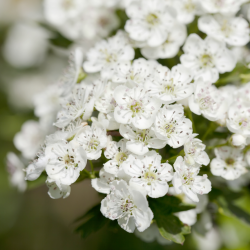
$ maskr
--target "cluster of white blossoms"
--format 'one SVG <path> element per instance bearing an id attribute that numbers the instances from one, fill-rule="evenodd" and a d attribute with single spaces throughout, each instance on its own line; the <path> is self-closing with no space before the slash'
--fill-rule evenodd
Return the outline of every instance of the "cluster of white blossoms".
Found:
<path id="1" fill-rule="evenodd" d="M 230 86 L 218 88 L 215 83 L 220 79 L 220 74 L 233 71 L 237 62 L 232 46 L 244 47 L 249 41 L 249 24 L 244 18 L 235 15 L 245 1 L 223 0 L 167 0 L 103 1 L 59 0 L 53 1 L 47 0 L 45 6 L 47 19 L 57 27 L 66 37 L 94 36 L 94 32 L 101 36 L 107 36 L 118 24 L 114 9 L 125 8 L 128 19 L 123 30 L 119 30 L 114 36 L 99 41 L 84 55 L 82 48 L 77 48 L 71 56 L 69 68 L 56 84 L 52 85 L 44 92 L 35 97 L 35 113 L 39 118 L 39 122 L 27 122 L 16 136 L 14 142 L 24 157 L 33 161 L 26 169 L 26 180 L 33 181 L 43 173 L 47 176 L 47 184 L 50 197 L 56 199 L 70 195 L 70 186 L 78 180 L 82 173 L 88 174 L 94 190 L 107 195 L 101 202 L 101 211 L 104 216 L 112 220 L 118 220 L 118 224 L 127 232 L 134 232 L 136 227 L 140 233 L 148 229 L 154 216 L 146 197 L 159 198 L 168 194 L 179 197 L 183 202 L 198 205 L 195 209 L 178 213 L 180 220 L 189 225 L 193 225 L 196 221 L 197 214 L 202 212 L 208 201 L 206 196 L 211 190 L 211 183 L 206 174 L 199 174 L 203 166 L 208 166 L 210 162 L 205 145 L 195 129 L 199 124 L 194 123 L 192 113 L 203 116 L 205 131 L 209 130 L 208 123 L 215 124 L 230 132 L 231 136 L 222 148 L 215 145 L 215 156 L 210 165 L 212 174 L 230 180 L 236 179 L 247 172 L 247 167 L 250 163 L 250 150 L 246 150 L 250 142 L 250 84 Z M 207 35 L 188 34 L 186 25 L 192 22 L 198 14 L 198 29 Z M 178 54 L 179 59 L 173 68 L 166 67 L 161 59 L 173 58 Z M 102 161 L 103 167 L 99 170 L 99 177 L 94 169 L 94 161 Z M 87 163 L 92 167 L 91 171 L 86 170 Z M 138 58 L 139 49 L 143 57 Z M 103 15 L 95 13 L 101 11 Z M 210 139 L 205 136 L 204 140 Z"/>

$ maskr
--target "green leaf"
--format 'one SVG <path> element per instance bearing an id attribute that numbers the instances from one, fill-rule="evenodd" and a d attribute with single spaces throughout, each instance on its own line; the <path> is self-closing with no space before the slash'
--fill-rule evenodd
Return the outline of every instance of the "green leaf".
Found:
<path id="1" fill-rule="evenodd" d="M 176 243 L 182 244 L 185 240 L 184 234 L 190 234 L 191 230 L 190 226 L 185 225 L 180 221 L 178 217 L 177 217 L 172 214 L 178 212 L 182 211 L 186 211 L 195 208 L 195 205 L 184 204 L 179 198 L 172 196 L 165 196 L 160 198 L 156 199 L 149 198 L 149 204 L 154 214 L 154 219 L 159 229 L 160 234 L 165 238 Z"/>
<path id="2" fill-rule="evenodd" d="M 109 221 L 108 219 L 104 217 L 100 211 L 100 204 L 97 205 L 89 210 L 88 212 L 76 220 L 77 221 L 83 220 L 82 224 L 76 228 L 76 232 L 80 233 L 83 239 L 84 238 L 85 238 L 91 234 L 98 231 L 99 230 L 106 225 Z"/>

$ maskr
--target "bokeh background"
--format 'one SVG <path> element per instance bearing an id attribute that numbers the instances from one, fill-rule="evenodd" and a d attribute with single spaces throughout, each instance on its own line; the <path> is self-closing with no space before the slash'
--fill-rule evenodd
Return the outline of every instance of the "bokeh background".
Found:
<path id="1" fill-rule="evenodd" d="M 43 15 L 42 0 L 0 0 L 0 133 L 0 250 L 14 250 L 75 249 L 90 249 L 116 250 L 123 249 L 167 249 L 214 250 L 218 249 L 250 250 L 250 228 L 239 220 L 221 215 L 215 220 L 219 227 L 207 239 L 199 237 L 197 233 L 187 236 L 184 246 L 174 244 L 165 246 L 160 245 L 156 242 L 150 243 L 145 243 L 135 236 L 118 229 L 111 230 L 103 229 L 85 239 L 81 239 L 80 235 L 74 232 L 75 227 L 74 220 L 99 202 L 102 197 L 92 188 L 89 180 L 73 185 L 71 194 L 68 199 L 52 200 L 47 194 L 47 187 L 42 183 L 35 186 L 29 185 L 28 190 L 23 193 L 18 192 L 15 188 L 10 185 L 8 173 L 6 169 L 6 154 L 10 151 L 18 153 L 13 144 L 13 137 L 20 129 L 23 123 L 30 119 L 36 120 L 33 111 L 33 96 L 38 93 L 57 80 L 67 64 L 70 47 L 65 46 L 59 49 L 54 46 L 49 34 L 45 34 L 40 40 L 46 41 L 40 45 L 44 47 L 43 56 L 37 53 L 38 60 L 27 59 L 28 54 L 24 56 L 27 60 L 22 64 L 22 51 L 25 55 L 25 47 L 15 46 L 15 42 L 24 44 L 29 42 L 22 40 L 26 34 L 24 30 L 14 37 L 13 32 L 20 23 L 33 20 L 37 20 Z M 246 210 L 250 211 L 250 197 L 246 195 L 239 202 Z M 14 43 L 12 48 L 17 48 L 17 52 L 13 49 L 11 56 L 8 52 L 10 43 Z"/>

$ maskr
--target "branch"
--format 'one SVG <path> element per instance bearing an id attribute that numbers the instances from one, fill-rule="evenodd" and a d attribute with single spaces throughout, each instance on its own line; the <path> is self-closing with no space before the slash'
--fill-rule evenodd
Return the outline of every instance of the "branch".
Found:
<path id="1" fill-rule="evenodd" d="M 118 132 L 120 131 L 107 131 L 107 135 L 115 136 L 122 137 L 120 133 Z"/>

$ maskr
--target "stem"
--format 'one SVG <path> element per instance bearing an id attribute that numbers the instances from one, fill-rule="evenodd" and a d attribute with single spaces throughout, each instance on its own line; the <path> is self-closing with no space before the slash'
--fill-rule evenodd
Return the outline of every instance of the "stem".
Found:
<path id="1" fill-rule="evenodd" d="M 205 140 L 209 134 L 210 134 L 214 131 L 216 130 L 216 129 L 219 125 L 213 122 L 210 122 L 210 124 L 206 132 L 202 138 L 202 141 L 206 141 Z"/>
<path id="2" fill-rule="evenodd" d="M 107 135 L 115 136 L 122 137 L 120 133 L 118 132 L 120 131 L 107 131 Z"/>
<path id="3" fill-rule="evenodd" d="M 194 122 L 192 113 L 190 109 L 188 108 L 186 108 L 186 112 L 189 119 L 192 121 L 193 133 L 196 133 L 195 123 Z"/>
<path id="4" fill-rule="evenodd" d="M 180 151 L 179 154 L 176 155 L 171 157 L 172 158 L 166 159 L 168 160 L 163 160 L 163 162 L 173 163 L 176 159 L 178 156 L 184 156 L 185 154 L 184 149 Z"/>
<path id="5" fill-rule="evenodd" d="M 226 143 L 213 146 L 207 147 L 208 151 L 209 150 L 220 147 L 227 146 L 228 146 L 228 142 L 226 142 Z"/>
<path id="6" fill-rule="evenodd" d="M 95 174 L 94 167 L 92 160 L 89 160 L 89 161 L 91 168 L 90 178 L 92 179 L 96 178 Z"/>

